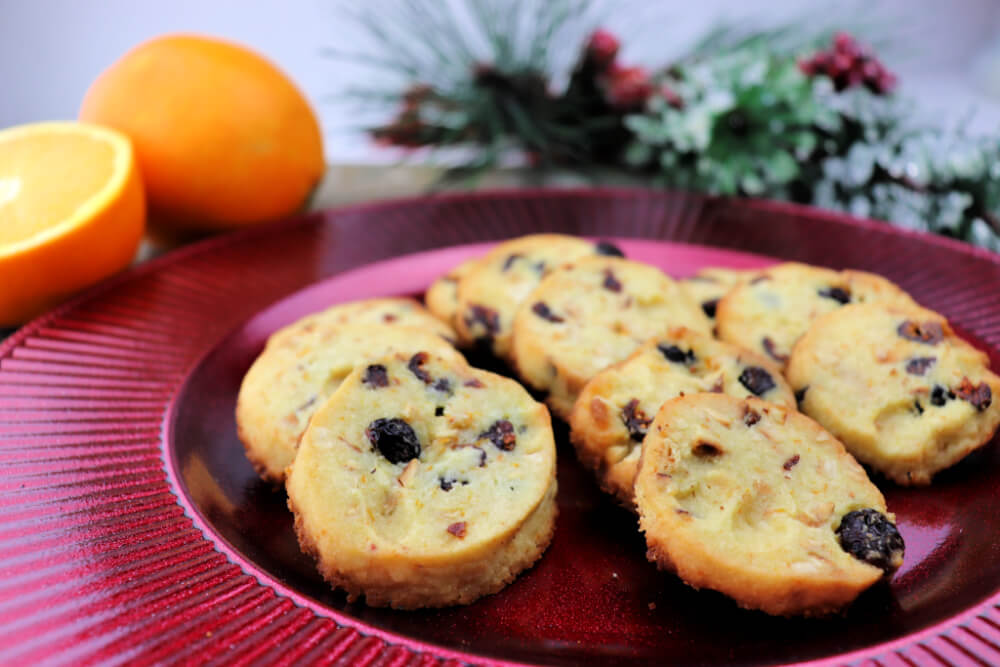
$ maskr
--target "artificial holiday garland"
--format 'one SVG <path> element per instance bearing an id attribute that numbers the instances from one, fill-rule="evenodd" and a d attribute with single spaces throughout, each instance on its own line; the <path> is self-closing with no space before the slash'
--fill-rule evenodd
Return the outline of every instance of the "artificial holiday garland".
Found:
<path id="1" fill-rule="evenodd" d="M 513 150 L 520 150 L 535 168 L 618 168 L 658 185 L 725 195 L 776 198 L 811 204 L 946 235 L 1000 250 L 1000 139 L 912 125 L 895 77 L 870 50 L 842 31 L 819 43 L 813 36 L 795 40 L 793 28 L 737 36 L 724 29 L 712 34 L 690 53 L 657 73 L 621 62 L 617 37 L 597 28 L 585 38 L 567 84 L 556 90 L 547 41 L 573 18 L 572 3 L 556 0 L 536 6 L 535 28 L 521 51 L 499 23 L 491 0 L 470 0 L 473 21 L 479 20 L 490 49 L 489 58 L 478 57 L 452 31 L 450 40 L 430 48 L 447 68 L 419 56 L 420 51 L 404 48 L 378 63 L 403 74 L 408 82 L 402 91 L 381 91 L 378 97 L 401 105 L 393 121 L 370 130 L 379 141 L 398 146 L 473 146 L 472 159 L 449 173 L 467 174 L 495 166 Z M 365 25 L 384 41 L 391 36 L 370 16 Z M 449 18 L 424 6 L 439 28 Z"/>

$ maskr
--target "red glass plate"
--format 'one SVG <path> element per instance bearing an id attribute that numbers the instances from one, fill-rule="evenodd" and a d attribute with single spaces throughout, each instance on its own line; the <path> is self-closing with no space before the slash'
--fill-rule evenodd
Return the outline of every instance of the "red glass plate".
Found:
<path id="1" fill-rule="evenodd" d="M 236 439 L 233 412 L 238 383 L 270 332 L 306 313 L 346 299 L 389 294 L 419 294 L 435 276 L 497 239 L 545 229 L 616 240 L 631 257 L 655 264 L 679 277 L 707 264 L 752 267 L 782 258 L 876 271 L 900 283 L 927 306 L 944 312 L 967 338 L 1000 362 L 1000 257 L 958 243 L 789 205 L 634 190 L 537 191 L 455 195 L 351 207 L 202 242 L 139 268 L 18 330 L 0 350 L 0 664 L 213 662 L 228 664 L 344 663 L 390 665 L 512 661 L 554 664 L 762 664 L 802 662 L 896 664 L 1000 664 L 1000 454 L 996 440 L 924 489 L 903 489 L 879 480 L 907 543 L 907 563 L 891 582 L 868 591 L 841 617 L 823 620 L 777 619 L 739 609 L 719 594 L 694 591 L 648 564 L 634 518 L 600 495 L 559 430 L 560 515 L 555 540 L 542 560 L 507 589 L 468 607 L 403 613 L 351 604 L 323 583 L 295 543 L 284 495 L 258 482 Z"/>

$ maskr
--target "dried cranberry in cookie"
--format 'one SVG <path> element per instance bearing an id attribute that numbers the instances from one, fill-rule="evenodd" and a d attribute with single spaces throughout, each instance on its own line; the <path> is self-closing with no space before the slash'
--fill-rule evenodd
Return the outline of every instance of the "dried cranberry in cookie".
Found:
<path id="1" fill-rule="evenodd" d="M 503 588 L 539 558 L 551 539 L 556 513 L 555 447 L 548 412 L 515 381 L 469 367 L 464 361 L 421 352 L 380 357 L 346 377 L 335 394 L 316 411 L 302 439 L 287 481 L 288 497 L 301 547 L 316 558 L 320 572 L 334 586 L 346 590 L 351 600 L 363 595 L 368 605 L 410 608 L 466 604 Z M 372 367 L 383 369 L 387 384 L 367 380 L 383 374 Z"/>
<path id="2" fill-rule="evenodd" d="M 835 531 L 842 548 L 856 558 L 875 566 L 890 574 L 902 564 L 905 547 L 904 542 L 896 526 L 882 513 L 870 508 L 851 511 L 842 518 L 841 523 Z"/>
<path id="3" fill-rule="evenodd" d="M 372 445 L 379 454 L 392 463 L 404 463 L 419 457 L 421 450 L 419 441 L 413 429 L 405 420 L 398 418 L 379 418 L 370 423 L 365 430 L 365 434 Z"/>
<path id="4" fill-rule="evenodd" d="M 428 310 L 436 317 L 454 328 L 456 324 L 456 318 L 459 310 L 458 291 L 459 284 L 463 277 L 469 273 L 479 258 L 474 258 L 461 263 L 446 274 L 433 282 L 425 292 L 424 301 Z"/>
<path id="5" fill-rule="evenodd" d="M 362 382 L 373 388 L 388 387 L 388 377 L 386 368 L 382 365 L 378 364 L 367 364 L 362 376 Z"/>
<path id="6" fill-rule="evenodd" d="M 845 608 L 862 592 L 903 564 L 904 544 L 883 497 L 860 466 L 831 434 L 793 409 L 752 398 L 740 399 L 728 395 L 701 393 L 667 401 L 657 414 L 643 443 L 635 488 L 636 503 L 650 559 L 694 587 L 721 591 L 742 606 L 776 615 L 827 615 Z"/>
<path id="7" fill-rule="evenodd" d="M 556 415 L 567 418 L 580 391 L 589 379 L 608 366 L 626 358 L 650 337 L 665 334 L 671 327 L 682 326 L 710 335 L 711 327 L 701 308 L 688 297 L 674 281 L 654 267 L 615 257 L 595 257 L 581 260 L 546 277 L 525 300 L 514 318 L 513 354 L 516 367 L 522 379 L 536 389 L 548 392 L 547 402 Z M 614 284 L 607 283 L 610 275 Z"/>
<path id="8" fill-rule="evenodd" d="M 1000 406 L 995 399 L 1000 389 L 1000 379 L 988 369 L 988 357 L 958 337 L 943 316 L 923 308 L 880 304 L 848 305 L 819 319 L 794 348 L 786 375 L 793 387 L 806 388 L 800 408 L 841 439 L 854 456 L 900 484 L 928 484 L 936 472 L 949 467 L 991 440 L 1000 422 Z"/>
<path id="9" fill-rule="evenodd" d="M 608 241 L 603 240 L 596 243 L 596 250 L 597 254 L 607 256 L 621 257 L 624 258 L 625 254 L 618 246 Z"/>
<path id="10" fill-rule="evenodd" d="M 401 325 L 367 324 L 341 324 L 338 318 L 313 318 L 305 325 L 285 328 L 277 338 L 272 338 L 244 377 L 237 400 L 236 415 L 239 436 L 249 458 L 263 479 L 275 482 L 282 482 L 294 457 L 296 445 L 312 414 L 337 388 L 342 380 L 358 366 L 363 367 L 362 380 L 367 387 L 375 389 L 387 386 L 390 381 L 385 369 L 367 360 L 394 352 L 432 352 L 458 362 L 465 360 L 444 338 L 428 330 Z M 413 322 L 413 317 L 400 314 L 400 321 Z"/>
<path id="11" fill-rule="evenodd" d="M 838 272 L 828 269 L 795 263 L 785 263 L 763 271 L 756 277 L 732 289 L 718 304 L 716 311 L 717 333 L 719 338 L 766 355 L 783 368 L 787 362 L 795 341 L 806 332 L 816 318 L 849 304 L 874 302 L 915 305 L 911 298 L 896 285 L 878 275 L 852 270 Z"/>
<path id="12" fill-rule="evenodd" d="M 709 267 L 700 270 L 693 276 L 680 280 L 680 284 L 690 297 L 699 304 L 707 317 L 715 319 L 718 302 L 733 288 L 753 278 L 760 271 L 756 270 L 741 270 Z"/>
<path id="13" fill-rule="evenodd" d="M 581 258 L 601 254 L 601 246 L 580 238 L 556 234 L 536 234 L 517 238 L 500 244 L 468 270 L 458 282 L 456 328 L 462 342 L 468 345 L 475 343 L 486 345 L 499 357 L 505 358 L 509 355 L 512 323 L 517 307 L 543 278 L 553 270 Z"/>
<path id="14" fill-rule="evenodd" d="M 675 397 L 703 392 L 721 392 L 741 398 L 752 396 L 791 407 L 795 405 L 792 391 L 775 365 L 760 355 L 682 327 L 677 327 L 645 343 L 627 359 L 600 372 L 587 383 L 577 399 L 569 419 L 571 439 L 581 461 L 595 472 L 603 489 L 613 494 L 626 506 L 632 507 L 633 499 L 632 487 L 641 450 L 641 443 L 656 412 L 664 402 Z"/>

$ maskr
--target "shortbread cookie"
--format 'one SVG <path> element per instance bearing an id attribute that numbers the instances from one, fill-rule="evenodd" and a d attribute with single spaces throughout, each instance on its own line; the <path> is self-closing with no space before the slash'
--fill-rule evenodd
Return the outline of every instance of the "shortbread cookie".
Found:
<path id="1" fill-rule="evenodd" d="M 605 368 L 626 358 L 649 338 L 666 333 L 671 327 L 682 326 L 709 335 L 712 327 L 701 310 L 674 281 L 654 267 L 615 257 L 595 257 L 581 260 L 546 277 L 518 309 L 514 322 L 514 361 L 521 378 L 535 388 L 548 393 L 547 400 L 555 414 L 567 419 L 578 394 L 589 379 Z"/>
<path id="2" fill-rule="evenodd" d="M 658 413 L 644 442 L 635 488 L 636 503 L 649 550 L 648 556 L 664 569 L 671 569 L 691 587 L 716 589 L 734 599 L 741 606 L 777 615 L 825 615 L 844 608 L 867 588 L 902 565 L 904 544 L 880 492 L 839 442 L 809 418 L 790 409 L 753 398 L 741 399 L 721 394 L 697 394 L 667 401 Z"/>
<path id="3" fill-rule="evenodd" d="M 717 305 L 716 328 L 719 338 L 766 355 L 784 368 L 794 343 L 806 331 L 813 320 L 846 304 L 876 302 L 914 305 L 912 299 L 896 285 L 878 275 L 850 270 L 840 272 L 796 263 L 787 263 L 771 268 L 729 292 Z"/>
<path id="4" fill-rule="evenodd" d="M 454 329 L 458 310 L 458 286 L 462 278 L 469 273 L 473 266 L 478 262 L 480 258 L 474 258 L 461 263 L 445 275 L 435 280 L 425 292 L 424 299 L 427 309 L 440 320 L 447 323 Z"/>
<path id="5" fill-rule="evenodd" d="M 711 319 L 715 318 L 718 301 L 736 286 L 753 278 L 758 274 L 760 270 L 740 270 L 712 267 L 708 267 L 700 270 L 694 275 L 680 281 L 681 285 L 690 297 L 700 305 L 705 315 Z"/>
<path id="6" fill-rule="evenodd" d="M 347 591 L 350 601 L 364 594 L 368 605 L 410 608 L 465 604 L 500 590 L 539 558 L 551 539 L 556 515 L 555 449 L 548 411 L 514 381 L 447 359 L 422 352 L 409 356 L 393 355 L 357 368 L 314 416 L 301 442 L 286 485 L 300 545 L 317 559 L 319 570 L 330 583 Z"/>
<path id="7" fill-rule="evenodd" d="M 801 397 L 801 408 L 843 441 L 853 455 L 900 484 L 928 484 L 935 473 L 950 466 L 989 441 L 1000 423 L 1000 406 L 995 399 L 1000 391 L 1000 379 L 988 370 L 988 357 L 958 337 L 943 316 L 923 308 L 861 304 L 848 306 L 816 320 L 794 348 L 787 376 Z"/>
<path id="8" fill-rule="evenodd" d="M 456 329 L 462 343 L 467 345 L 474 343 L 487 346 L 500 358 L 507 358 L 510 352 L 512 324 L 517 307 L 548 273 L 557 268 L 578 259 L 603 253 L 621 253 L 614 246 L 593 243 L 576 237 L 554 234 L 540 234 L 521 237 L 500 244 L 478 262 L 459 282 L 458 291 L 459 311 L 455 321 Z"/>
<path id="9" fill-rule="evenodd" d="M 438 319 L 414 299 L 398 297 L 387 297 L 363 300 L 339 304 L 306 316 L 272 334 L 268 341 L 270 345 L 287 337 L 308 333 L 314 329 L 320 327 L 327 329 L 334 326 L 348 324 L 356 325 L 375 324 L 385 324 L 423 328 L 444 338 L 452 344 L 457 340 L 456 334 L 450 325 Z"/>
<path id="10" fill-rule="evenodd" d="M 641 443 L 656 412 L 665 401 L 676 397 L 703 392 L 721 392 L 740 398 L 753 396 L 794 408 L 795 400 L 790 388 L 775 365 L 760 355 L 685 328 L 672 328 L 666 335 L 650 339 L 627 359 L 600 372 L 585 385 L 569 418 L 571 439 L 582 462 L 595 471 L 603 489 L 613 494 L 627 507 L 633 507 L 633 484 L 641 449 Z"/>
<path id="11" fill-rule="evenodd" d="M 238 397 L 236 412 L 238 433 L 248 456 L 262 478 L 274 482 L 284 481 L 286 468 L 292 463 L 297 443 L 314 411 L 336 390 L 341 382 L 360 362 L 396 351 L 412 353 L 423 349 L 459 363 L 465 360 L 443 337 L 428 330 L 404 326 L 335 324 L 336 318 L 314 320 L 314 325 L 287 330 L 279 339 L 270 341 L 244 377 Z"/>

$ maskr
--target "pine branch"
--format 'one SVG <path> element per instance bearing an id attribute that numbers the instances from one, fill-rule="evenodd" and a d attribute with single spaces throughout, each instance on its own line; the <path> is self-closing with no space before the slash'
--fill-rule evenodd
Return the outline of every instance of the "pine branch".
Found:
<path id="1" fill-rule="evenodd" d="M 596 9 L 613 6 L 605 0 L 469 0 L 460 6 L 435 0 L 402 0 L 349 11 L 379 46 L 378 52 L 327 50 L 327 54 L 390 73 L 404 82 L 399 90 L 369 87 L 351 92 L 354 103 L 400 106 L 394 121 L 371 130 L 374 137 L 405 147 L 471 146 L 473 159 L 447 171 L 446 181 L 475 179 L 513 150 L 522 151 L 536 167 L 568 166 L 581 171 L 608 166 L 669 186 L 725 194 L 791 199 L 926 229 L 1000 248 L 1000 183 L 990 166 L 1000 162 L 1000 138 L 979 144 L 955 132 L 934 133 L 908 124 L 909 109 L 893 102 L 896 79 L 867 48 L 812 17 L 767 29 L 735 24 L 716 26 L 675 62 L 653 75 L 618 58 L 618 40 L 605 31 L 594 32 Z M 579 55 L 566 78 L 556 69 L 557 56 L 571 51 Z"/>
<path id="2" fill-rule="evenodd" d="M 955 187 L 938 186 L 918 183 L 905 175 L 894 176 L 882 168 L 877 168 L 878 177 L 876 181 L 892 183 L 898 185 L 914 192 L 925 194 L 945 195 L 955 191 Z M 968 210 L 971 217 L 983 220 L 996 234 L 1000 236 L 1000 217 L 986 208 L 979 198 L 973 197 L 973 203 Z"/>

